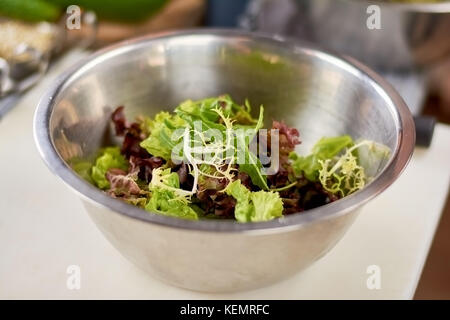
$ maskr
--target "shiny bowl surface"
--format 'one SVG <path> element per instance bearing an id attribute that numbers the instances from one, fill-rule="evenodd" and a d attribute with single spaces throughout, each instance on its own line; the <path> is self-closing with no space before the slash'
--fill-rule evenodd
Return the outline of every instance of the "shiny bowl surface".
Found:
<path id="1" fill-rule="evenodd" d="M 348 229 L 362 206 L 389 186 L 405 167 L 413 151 L 415 137 L 413 120 L 407 107 L 392 87 L 365 66 L 353 60 L 347 60 L 291 40 L 239 31 L 206 29 L 163 34 L 124 42 L 107 48 L 82 61 L 62 75 L 40 100 L 34 119 L 34 130 L 37 146 L 47 166 L 80 196 L 90 216 L 109 241 L 127 258 L 154 276 L 174 285 L 195 290 L 214 292 L 235 291 L 260 287 L 290 276 L 307 267 L 333 247 Z M 305 154 L 321 136 L 349 134 L 355 139 L 372 139 L 391 148 L 390 158 L 377 166 L 373 174 L 377 177 L 361 191 L 328 205 L 268 222 L 243 224 L 232 221 L 203 220 L 190 221 L 153 214 L 113 198 L 81 179 L 67 164 L 73 158 L 91 159 L 99 147 L 115 142 L 109 118 L 115 106 L 124 105 L 127 117 L 131 119 L 140 114 L 153 115 L 162 109 L 169 110 L 185 99 L 197 99 L 227 93 L 239 102 L 249 99 L 254 107 L 264 103 L 266 126 L 275 118 L 300 129 L 302 142 L 298 151 Z"/>

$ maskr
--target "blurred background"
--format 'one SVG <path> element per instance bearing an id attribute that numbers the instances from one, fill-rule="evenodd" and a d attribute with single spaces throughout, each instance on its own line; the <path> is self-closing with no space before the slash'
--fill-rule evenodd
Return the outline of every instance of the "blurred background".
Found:
<path id="1" fill-rule="evenodd" d="M 418 142 L 421 147 L 427 147 L 431 142 L 435 121 L 450 124 L 450 2 L 434 0 L 397 0 L 375 1 L 351 0 L 120 0 L 0 0 L 0 120 L 7 121 L 7 112 L 14 107 L 21 95 L 39 81 L 58 59 L 69 51 L 81 48 L 92 50 L 132 37 L 170 30 L 197 27 L 219 27 L 238 28 L 291 37 L 337 52 L 357 58 L 377 71 L 391 82 L 405 99 L 416 119 Z M 450 299 L 450 201 L 448 200 L 416 294 L 417 299 Z M 381 18 L 381 28 L 361 28 L 366 22 L 368 15 L 378 13 L 367 9 L 372 4 L 376 4 Z"/>

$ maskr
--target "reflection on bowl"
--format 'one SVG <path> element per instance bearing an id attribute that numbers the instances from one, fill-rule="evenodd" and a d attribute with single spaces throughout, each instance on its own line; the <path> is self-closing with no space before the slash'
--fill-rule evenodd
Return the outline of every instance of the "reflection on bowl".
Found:
<path id="1" fill-rule="evenodd" d="M 41 99 L 34 120 L 35 136 L 40 153 L 51 170 L 80 195 L 90 216 L 109 241 L 127 258 L 151 274 L 174 285 L 195 290 L 214 292 L 233 291 L 260 287 L 289 276 L 307 267 L 333 247 L 348 229 L 362 206 L 390 185 L 405 167 L 412 153 L 414 144 L 414 124 L 406 105 L 392 88 L 369 69 L 355 61 L 345 60 L 292 41 L 238 31 L 220 30 L 200 30 L 166 34 L 124 42 L 101 51 L 67 71 Z M 113 107 L 124 104 L 129 119 L 139 114 L 155 115 L 161 106 L 172 106 L 186 99 L 197 99 L 228 93 L 241 102 L 248 97 L 255 105 L 264 104 L 267 114 L 266 119 L 282 119 L 301 130 L 302 148 L 307 151 L 320 137 L 349 134 L 356 139 L 365 138 L 382 143 L 392 150 L 390 159 L 379 171 L 376 178 L 360 192 L 328 205 L 268 222 L 243 224 L 215 220 L 189 221 L 153 214 L 110 197 L 81 179 L 67 166 L 68 156 L 75 152 L 79 158 L 89 158 L 102 146 L 111 143 L 109 117 Z"/>

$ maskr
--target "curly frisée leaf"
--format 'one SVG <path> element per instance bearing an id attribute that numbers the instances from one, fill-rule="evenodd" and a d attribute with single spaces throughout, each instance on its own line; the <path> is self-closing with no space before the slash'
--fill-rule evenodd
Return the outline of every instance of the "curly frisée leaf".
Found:
<path id="1" fill-rule="evenodd" d="M 268 221 L 282 216 L 283 207 L 283 203 L 278 193 L 276 192 L 270 192 L 262 191 L 252 192 L 242 185 L 240 180 L 237 180 L 230 184 L 229 184 L 225 190 L 226 193 L 236 199 L 235 213 L 235 217 L 238 222 L 255 222 Z"/>
<path id="2" fill-rule="evenodd" d="M 364 168 L 358 163 L 358 158 L 354 155 L 354 151 L 360 147 L 374 144 L 374 142 L 365 140 L 347 149 L 343 155 L 334 157 L 334 158 L 323 160 L 318 160 L 320 165 L 319 174 L 319 180 L 325 190 L 331 193 L 344 197 L 361 189 L 365 186 L 367 180 Z"/>
<path id="3" fill-rule="evenodd" d="M 174 193 L 179 199 L 183 201 L 188 202 L 190 197 L 193 193 L 182 189 L 180 189 L 179 177 L 176 172 L 171 172 L 171 168 L 164 169 L 160 167 L 152 170 L 152 179 L 149 185 L 149 190 L 154 190 L 158 188 L 170 191 Z"/>
<path id="4" fill-rule="evenodd" d="M 176 172 L 171 172 L 170 168 L 165 169 L 157 168 L 152 171 L 152 179 L 150 183 L 149 188 L 151 195 L 150 199 L 145 207 L 146 211 L 155 212 L 164 215 L 186 219 L 197 220 L 198 218 L 196 211 L 189 206 L 189 202 L 190 192 L 180 189 L 179 177 Z"/>
<path id="5" fill-rule="evenodd" d="M 337 155 L 343 150 L 353 144 L 353 139 L 347 135 L 331 137 L 323 137 L 313 146 L 311 154 L 305 157 L 301 156 L 293 152 L 288 156 L 292 161 L 292 167 L 296 175 L 299 176 L 302 174 L 309 180 L 314 182 L 319 180 L 319 171 L 321 167 L 320 162 L 327 159 L 331 159 Z"/>

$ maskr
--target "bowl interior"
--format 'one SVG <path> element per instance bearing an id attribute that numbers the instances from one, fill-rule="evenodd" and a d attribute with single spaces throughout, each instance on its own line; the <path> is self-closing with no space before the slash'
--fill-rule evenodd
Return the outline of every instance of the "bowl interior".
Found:
<path id="1" fill-rule="evenodd" d="M 142 220 L 176 227 L 200 230 L 231 231 L 281 229 L 285 227 L 297 226 L 330 216 L 349 212 L 374 197 L 390 185 L 406 166 L 414 148 L 414 126 L 410 112 L 396 92 L 380 78 L 366 67 L 349 58 L 343 59 L 290 40 L 239 31 L 221 30 L 200 30 L 173 33 L 133 40 L 103 50 L 76 65 L 62 76 L 40 101 L 35 117 L 34 128 L 37 145 L 48 166 L 72 188 L 92 201 L 122 214 Z M 141 114 L 152 116 L 162 110 L 171 110 L 184 99 L 198 99 L 228 93 L 239 103 L 248 98 L 257 114 L 260 103 L 265 106 L 265 125 L 270 128 L 272 120 L 283 120 L 289 125 L 299 129 L 302 142 L 297 151 L 305 155 L 320 137 L 348 134 L 355 139 L 371 139 L 391 149 L 390 157 L 380 162 L 371 162 L 370 176 L 378 176 L 362 190 L 339 201 L 320 207 L 272 221 L 248 224 L 214 220 L 188 221 L 149 213 L 108 196 L 80 179 L 67 164 L 74 158 L 92 159 L 100 147 L 119 142 L 114 137 L 109 117 L 116 106 L 124 105 L 129 120 Z"/>
<path id="2" fill-rule="evenodd" d="M 126 114 L 130 120 L 140 114 L 153 115 L 162 110 L 171 110 L 184 99 L 196 99 L 228 93 L 239 102 L 249 99 L 256 114 L 261 103 L 265 108 L 265 124 L 270 128 L 272 119 L 283 120 L 289 125 L 299 129 L 302 143 L 298 148 L 299 153 L 307 153 L 315 142 L 323 136 L 349 134 L 355 139 L 370 139 L 383 144 L 394 150 L 399 140 L 399 124 L 393 104 L 388 95 L 368 76 L 346 62 L 324 53 L 271 39 L 201 34 L 162 38 L 139 42 L 131 46 L 122 46 L 98 56 L 77 70 L 61 87 L 54 98 L 54 106 L 50 119 L 50 133 L 54 144 L 61 157 L 66 161 L 74 157 L 89 158 L 101 147 L 112 142 L 110 115 L 115 107 L 124 105 Z"/>

